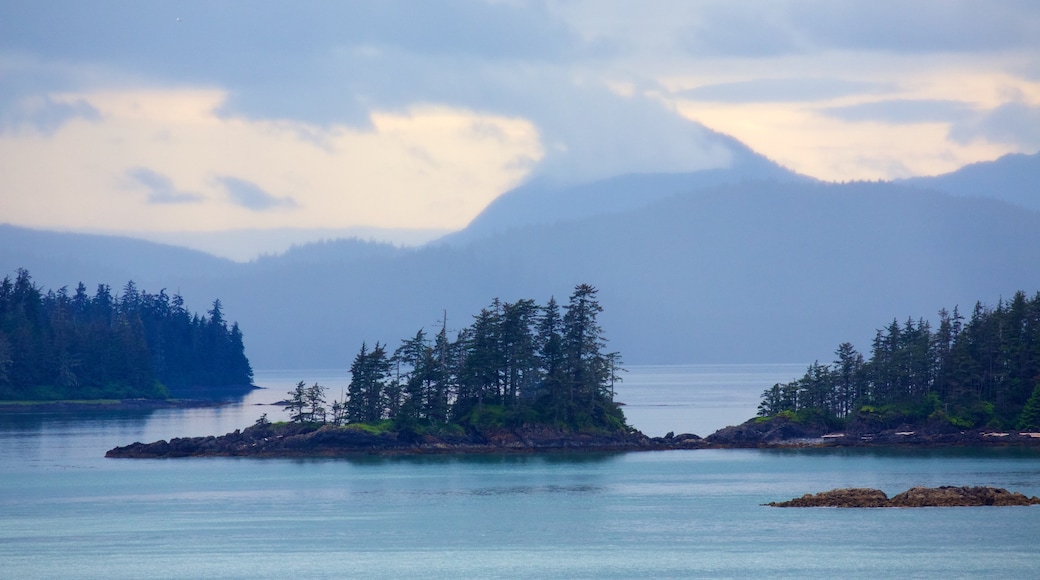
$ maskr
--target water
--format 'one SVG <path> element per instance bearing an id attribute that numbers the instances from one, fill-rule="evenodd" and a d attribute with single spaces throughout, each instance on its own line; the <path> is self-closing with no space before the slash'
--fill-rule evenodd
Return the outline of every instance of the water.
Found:
<path id="1" fill-rule="evenodd" d="M 225 432 L 250 424 L 263 412 L 276 419 L 282 410 L 270 405 L 301 379 L 341 389 L 337 373 L 290 373 L 259 374 L 258 381 L 271 387 L 227 408 L 70 415 L 0 415 L 0 578 L 273 578 L 298 577 L 429 578 L 680 578 L 701 577 L 876 578 L 881 577 L 1036 578 L 1040 565 L 1034 542 L 1040 535 L 1040 508 L 959 508 L 900 510 L 774 509 L 759 504 L 837 487 L 869 486 L 894 494 L 914 485 L 993 485 L 1040 496 L 1040 451 L 1019 449 L 869 450 L 770 451 L 766 450 L 675 451 L 625 454 L 359 458 L 326 460 L 187 459 L 175 460 L 106 460 L 104 449 L 134 441 Z M 746 384 L 750 377 L 786 373 L 769 380 L 788 380 L 804 369 L 795 364 L 793 373 L 770 367 L 638 367 L 618 390 L 631 421 L 645 431 L 668 430 L 708 433 L 723 416 L 752 414 L 759 394 L 768 384 Z"/>

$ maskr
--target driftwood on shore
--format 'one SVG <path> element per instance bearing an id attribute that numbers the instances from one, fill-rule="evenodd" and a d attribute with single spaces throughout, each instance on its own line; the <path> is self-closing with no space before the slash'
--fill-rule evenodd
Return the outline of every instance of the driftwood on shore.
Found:
<path id="1" fill-rule="evenodd" d="M 867 488 L 843 488 L 815 494 L 808 494 L 784 502 L 771 502 L 765 505 L 773 507 L 830 507 L 853 508 L 912 507 L 1006 506 L 1023 506 L 1040 504 L 1040 498 L 1027 496 L 1001 488 L 980 486 L 970 487 L 941 486 L 936 488 L 915 487 L 889 498 L 882 490 Z"/>

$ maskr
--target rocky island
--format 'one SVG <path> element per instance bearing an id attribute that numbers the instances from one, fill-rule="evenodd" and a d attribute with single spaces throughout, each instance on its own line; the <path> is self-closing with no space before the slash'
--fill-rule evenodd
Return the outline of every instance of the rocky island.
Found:
<path id="1" fill-rule="evenodd" d="M 628 429 L 613 431 L 578 431 L 558 430 L 547 426 L 470 428 L 466 430 L 445 430 L 433 433 L 410 429 L 380 431 L 358 425 L 343 426 L 291 423 L 257 425 L 221 436 L 178 438 L 150 443 L 135 443 L 109 450 L 105 456 L 111 458 L 165 458 L 215 456 L 256 457 L 332 457 L 365 454 L 383 455 L 551 452 L 561 451 L 600 452 L 640 451 L 670 449 L 697 449 L 705 444 L 697 435 L 686 434 L 657 438 L 648 437 L 637 431 Z"/>
<path id="2" fill-rule="evenodd" d="M 983 506 L 1027 506 L 1040 504 L 1040 498 L 1027 496 L 1001 488 L 979 486 L 973 487 L 942 486 L 937 488 L 915 487 L 889 498 L 883 491 L 869 488 L 843 488 L 815 494 L 807 494 L 799 498 L 781 502 L 771 502 L 765 505 L 773 507 L 820 507 L 865 508 L 952 507 Z"/>
<path id="3" fill-rule="evenodd" d="M 363 343 L 349 370 L 352 378 L 342 400 L 327 402 L 323 385 L 299 382 L 283 403 L 290 421 L 271 424 L 264 415 L 253 426 L 221 436 L 183 438 L 117 447 L 105 456 L 143 458 L 213 456 L 288 457 L 367 454 L 470 453 L 550 451 L 619 451 L 702 447 L 702 438 L 688 434 L 651 439 L 628 425 L 620 406 L 614 399 L 614 383 L 618 378 L 620 355 L 603 351 L 606 340 L 596 318 L 601 311 L 594 287 L 580 283 L 562 310 L 552 298 L 543 307 L 528 299 L 506 304 L 497 300 L 474 317 L 474 323 L 450 341 L 445 324 L 431 341 L 422 329 L 392 352 L 377 341 L 372 348 Z"/>

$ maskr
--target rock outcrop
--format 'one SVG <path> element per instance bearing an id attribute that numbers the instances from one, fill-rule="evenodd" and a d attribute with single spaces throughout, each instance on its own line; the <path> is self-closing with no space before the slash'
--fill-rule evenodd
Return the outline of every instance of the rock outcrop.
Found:
<path id="1" fill-rule="evenodd" d="M 776 507 L 837 507 L 841 508 L 928 507 L 991 506 L 1023 506 L 1040 504 L 1040 497 L 1028 497 L 1018 492 L 1010 492 L 1005 489 L 981 486 L 969 487 L 942 486 L 937 488 L 915 487 L 890 498 L 881 490 L 866 488 L 843 488 L 815 494 L 809 494 L 783 502 L 771 502 L 765 505 Z"/>

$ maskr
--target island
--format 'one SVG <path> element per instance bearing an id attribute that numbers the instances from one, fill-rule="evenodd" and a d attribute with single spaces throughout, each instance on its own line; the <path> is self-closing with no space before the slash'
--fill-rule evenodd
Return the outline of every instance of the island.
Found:
<path id="1" fill-rule="evenodd" d="M 267 457 L 332 456 L 365 453 L 470 453 L 544 451 L 621 451 L 701 447 L 703 439 L 689 433 L 651 439 L 628 425 L 621 406 L 614 400 L 614 387 L 622 370 L 620 354 L 606 351 L 607 340 L 597 318 L 602 311 L 595 287 L 579 283 L 562 309 L 552 297 L 543 306 L 528 298 L 509 303 L 496 300 L 473 317 L 473 322 L 450 339 L 445 318 L 432 340 L 422 328 L 391 352 L 384 343 L 362 344 L 350 367 L 351 380 L 342 400 L 327 401 L 325 386 L 300 381 L 283 402 L 290 420 L 273 424 L 263 415 L 251 427 L 221 436 L 184 438 L 118 447 L 107 452 L 108 457 L 250 456 Z"/>
<path id="2" fill-rule="evenodd" d="M 342 400 L 327 401 L 325 387 L 300 381 L 284 402 L 291 420 L 272 424 L 264 415 L 251 427 L 224 435 L 132 444 L 109 450 L 108 457 L 263 456 L 329 456 L 359 453 L 468 453 L 565 450 L 620 451 L 715 448 L 895 446 L 1040 446 L 1040 294 L 1030 300 L 1021 292 L 992 309 L 978 304 L 967 323 L 957 310 L 940 312 L 937 331 L 926 320 L 894 322 L 878 332 L 868 361 L 848 342 L 838 347 L 833 365 L 812 363 L 802 378 L 764 390 L 758 416 L 742 424 L 723 428 L 704 438 L 691 434 L 651 438 L 628 425 L 613 390 L 622 370 L 620 353 L 605 351 L 607 342 L 597 318 L 602 311 L 595 287 L 579 283 L 563 309 L 552 298 L 543 306 L 527 298 L 511 303 L 496 300 L 473 317 L 473 323 L 449 339 L 446 320 L 432 340 L 423 328 L 390 352 L 386 344 L 362 345 L 350 368 L 352 380 Z"/>

